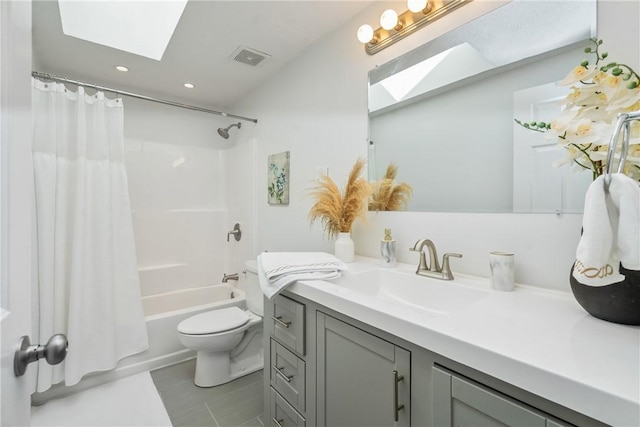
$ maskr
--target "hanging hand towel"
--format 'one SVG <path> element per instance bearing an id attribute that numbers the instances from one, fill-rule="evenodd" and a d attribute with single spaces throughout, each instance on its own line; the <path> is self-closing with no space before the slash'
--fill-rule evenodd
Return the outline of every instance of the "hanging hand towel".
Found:
<path id="1" fill-rule="evenodd" d="M 341 271 L 347 270 L 346 264 L 331 254 L 319 252 L 266 252 L 258 255 L 258 276 L 263 293 L 270 299 L 287 286 L 299 280 L 326 280 L 339 277 Z"/>
<path id="2" fill-rule="evenodd" d="M 576 260 L 573 271 L 573 276 L 579 283 L 590 286 L 603 286 L 623 281 L 626 277 L 619 272 L 620 263 L 627 270 L 640 270 L 640 188 L 637 182 L 620 173 L 612 174 L 608 193 L 604 188 L 604 176 L 598 177 L 590 186 L 586 194 L 583 221 L 583 233 L 577 249 Z"/>

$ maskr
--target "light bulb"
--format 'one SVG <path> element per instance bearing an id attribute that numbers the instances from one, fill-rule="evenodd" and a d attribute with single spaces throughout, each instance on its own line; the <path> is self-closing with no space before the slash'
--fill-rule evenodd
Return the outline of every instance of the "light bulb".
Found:
<path id="1" fill-rule="evenodd" d="M 426 0 L 407 0 L 407 4 L 408 8 L 411 12 L 417 13 L 422 11 L 423 10 L 427 7 L 428 1 Z"/>
<path id="2" fill-rule="evenodd" d="M 398 22 L 398 15 L 393 9 L 388 9 L 382 13 L 380 20 L 380 24 L 383 29 L 388 30 L 395 28 Z"/>
<path id="3" fill-rule="evenodd" d="M 374 34 L 374 32 L 373 28 L 369 25 L 367 24 L 363 24 L 365 25 L 360 26 L 358 30 L 357 31 L 357 36 L 358 40 L 362 43 L 366 43 L 370 42 L 373 38 Z"/>

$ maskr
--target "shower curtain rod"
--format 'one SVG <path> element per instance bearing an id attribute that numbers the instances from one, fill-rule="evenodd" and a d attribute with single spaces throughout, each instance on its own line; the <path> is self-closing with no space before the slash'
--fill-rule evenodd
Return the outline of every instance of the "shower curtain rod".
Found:
<path id="1" fill-rule="evenodd" d="M 56 76 L 50 74 L 33 71 L 31 77 L 47 80 L 55 81 L 63 83 L 67 83 L 90 88 L 97 90 L 104 91 L 139 99 L 168 105 L 222 116 L 257 123 L 257 119 L 250 118 L 233 114 L 212 110 L 200 107 L 147 96 L 120 90 L 87 83 Z"/>

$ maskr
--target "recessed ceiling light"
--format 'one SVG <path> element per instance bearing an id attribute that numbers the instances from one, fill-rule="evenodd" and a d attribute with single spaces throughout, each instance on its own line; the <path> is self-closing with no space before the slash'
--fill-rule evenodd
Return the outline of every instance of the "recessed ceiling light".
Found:
<path id="1" fill-rule="evenodd" d="M 191 83 L 184 83 L 184 87 L 187 88 L 191 89 L 195 87 L 195 85 Z"/>
<path id="2" fill-rule="evenodd" d="M 119 65 L 115 66 L 115 69 L 122 72 L 126 72 L 129 71 L 128 67 L 122 65 Z"/>

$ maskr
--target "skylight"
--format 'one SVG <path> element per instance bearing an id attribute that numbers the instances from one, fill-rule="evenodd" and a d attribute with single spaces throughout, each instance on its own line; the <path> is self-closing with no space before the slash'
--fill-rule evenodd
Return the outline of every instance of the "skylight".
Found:
<path id="1" fill-rule="evenodd" d="M 481 53 L 468 43 L 462 43 L 381 80 L 369 87 L 369 108 L 371 112 L 405 101 L 463 79 L 496 67 L 483 57 Z"/>
<path id="2" fill-rule="evenodd" d="M 393 97 L 396 101 L 400 101 L 430 73 L 449 53 L 453 48 L 450 49 L 425 60 L 391 76 L 380 82 L 380 83 Z"/>
<path id="3" fill-rule="evenodd" d="M 134 1 L 122 0 L 100 1 L 58 0 L 59 7 L 64 34 L 117 49 L 157 60 L 161 60 L 186 5 L 187 0 L 145 1 Z"/>

